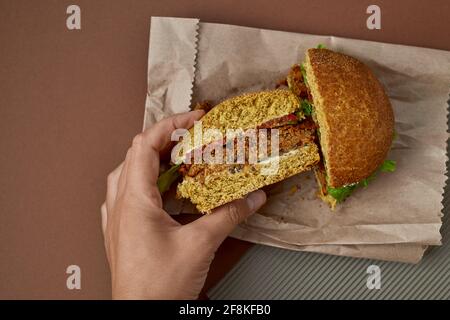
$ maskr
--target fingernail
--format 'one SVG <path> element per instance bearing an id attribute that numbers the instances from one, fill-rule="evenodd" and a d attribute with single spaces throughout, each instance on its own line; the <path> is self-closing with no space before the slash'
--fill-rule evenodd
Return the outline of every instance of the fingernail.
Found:
<path id="1" fill-rule="evenodd" d="M 264 192 L 262 190 L 258 190 L 256 191 L 251 193 L 247 196 L 246 200 L 249 207 L 251 211 L 254 211 L 258 209 L 264 204 L 266 200 L 266 196 Z"/>

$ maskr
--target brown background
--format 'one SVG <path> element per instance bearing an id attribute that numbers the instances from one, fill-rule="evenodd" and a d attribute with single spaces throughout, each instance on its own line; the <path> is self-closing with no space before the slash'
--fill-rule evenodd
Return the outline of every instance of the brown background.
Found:
<path id="1" fill-rule="evenodd" d="M 103 249 L 99 210 L 104 197 L 106 176 L 121 160 L 132 138 L 142 127 L 146 86 L 146 75 L 150 16 L 199 17 L 202 21 L 224 23 L 315 34 L 324 34 L 450 50 L 450 1 L 365 1 L 357 0 L 335 1 L 160 1 L 8 1 L 0 0 L 0 298 L 110 298 L 109 274 Z M 221 249 L 213 266 L 213 275 L 208 281 L 208 286 L 217 281 L 249 245 L 232 239 Z M 70 291 L 65 288 L 66 266 L 76 264 L 82 268 L 82 291 Z M 81 7 L 82 31 L 68 31 L 65 24 L 67 6 L 74 3 Z M 382 10 L 382 30 L 369 31 L 366 27 L 366 9 L 369 4 L 378 4 Z"/>

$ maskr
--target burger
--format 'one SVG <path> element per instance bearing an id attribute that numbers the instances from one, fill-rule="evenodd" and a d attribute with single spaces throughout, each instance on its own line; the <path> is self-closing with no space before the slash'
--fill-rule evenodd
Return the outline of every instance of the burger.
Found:
<path id="1" fill-rule="evenodd" d="M 385 160 L 394 138 L 394 117 L 391 105 L 382 85 L 367 66 L 356 58 L 320 47 L 307 50 L 304 63 L 293 66 L 286 78 L 273 90 L 245 94 L 225 100 L 212 108 L 201 118 L 201 141 L 182 148 L 182 143 L 191 140 L 185 137 L 177 146 L 179 151 L 173 159 L 174 163 L 169 170 L 161 174 L 158 183 L 161 192 L 166 191 L 171 184 L 180 179 L 177 188 L 177 196 L 191 201 L 201 213 L 209 213 L 218 206 L 243 197 L 250 192 L 303 172 L 313 170 L 317 181 L 319 197 L 333 209 L 359 187 L 366 187 L 379 171 L 395 171 L 395 161 Z M 243 136 L 244 146 L 239 162 L 195 162 L 195 155 L 214 154 L 238 154 L 236 146 Z M 251 158 L 252 143 L 246 141 L 244 132 L 266 132 L 266 139 L 258 134 L 253 142 L 260 148 L 263 139 L 270 151 Z M 267 167 L 277 167 L 271 174 L 266 174 Z M 195 135 L 195 128 L 190 128 L 188 136 Z M 214 128 L 216 134 L 206 134 Z M 230 130 L 238 133 L 227 135 Z"/>

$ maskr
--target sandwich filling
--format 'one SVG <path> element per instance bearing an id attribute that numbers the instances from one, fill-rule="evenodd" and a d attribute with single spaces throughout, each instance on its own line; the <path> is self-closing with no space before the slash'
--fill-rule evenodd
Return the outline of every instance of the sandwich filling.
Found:
<path id="1" fill-rule="evenodd" d="M 306 110 L 312 118 L 316 122 L 312 95 L 308 85 L 305 68 L 301 64 L 297 64 L 292 66 L 285 80 L 281 81 L 278 85 L 286 85 L 294 94 L 298 96 L 304 109 Z M 336 206 L 337 201 L 334 197 L 329 195 L 329 188 L 327 185 L 327 178 L 323 155 L 319 146 L 320 160 L 314 170 L 315 174 L 318 185 L 319 185 L 318 192 L 319 197 L 326 202 L 333 208 Z M 320 145 L 318 136 L 320 135 L 318 125 L 316 125 L 316 135 L 317 145 Z"/>
<path id="2" fill-rule="evenodd" d="M 303 112 L 300 109 L 298 112 L 265 122 L 257 127 L 257 129 L 267 129 L 267 135 L 266 156 L 258 158 L 259 162 L 264 161 L 273 156 L 271 145 L 271 130 L 278 129 L 278 151 L 279 155 L 283 155 L 295 149 L 315 142 L 315 137 L 316 125 L 310 116 L 305 117 Z M 243 162 L 230 164 L 226 163 L 215 164 L 203 163 L 194 163 L 194 158 L 195 150 L 189 153 L 190 160 L 180 165 L 179 172 L 182 176 L 194 177 L 204 182 L 205 177 L 215 172 L 220 172 L 227 168 L 232 173 L 236 173 L 242 170 L 246 166 L 251 166 L 250 155 L 252 143 L 244 139 L 242 154 Z M 234 153 L 234 159 L 238 158 L 239 147 L 237 138 L 232 142 L 234 145 L 232 149 Z M 230 150 L 225 139 L 216 143 L 221 143 L 223 150 L 222 154 L 226 154 Z M 259 136 L 257 136 L 256 144 L 259 145 Z M 202 146 L 203 153 L 207 146 Z"/>

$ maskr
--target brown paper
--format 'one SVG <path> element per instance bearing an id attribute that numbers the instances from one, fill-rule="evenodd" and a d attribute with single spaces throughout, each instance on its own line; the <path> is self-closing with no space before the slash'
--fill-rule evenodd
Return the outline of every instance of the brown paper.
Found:
<path id="1" fill-rule="evenodd" d="M 249 241 L 290 249 L 409 262 L 416 262 L 420 260 L 427 245 L 439 245 L 441 237 L 439 231 L 441 225 L 442 195 L 445 182 L 446 141 L 448 137 L 446 121 L 450 79 L 450 52 L 429 49 L 324 36 L 318 36 L 200 22 L 196 19 L 154 18 L 151 22 L 147 96 L 144 128 L 148 128 L 157 120 L 174 113 L 188 111 L 192 102 L 210 100 L 214 102 L 244 92 L 273 88 L 275 83 L 286 75 L 291 65 L 302 61 L 306 50 L 320 43 L 333 50 L 351 55 L 365 62 L 374 72 L 385 86 L 392 103 L 395 115 L 397 137 L 388 158 L 397 161 L 397 170 L 393 173 L 381 173 L 367 188 L 355 191 L 334 213 L 315 196 L 316 184 L 311 174 L 301 174 L 267 188 L 269 199 L 264 207 L 234 231 L 233 236 Z M 165 196 L 165 207 L 171 214 L 193 211 L 189 203 L 177 201 L 170 194 Z"/>

